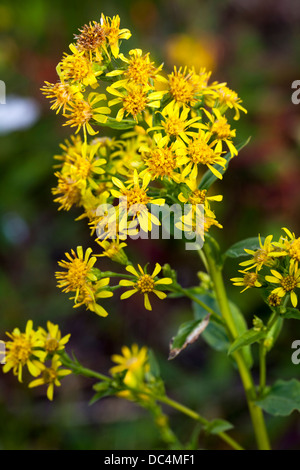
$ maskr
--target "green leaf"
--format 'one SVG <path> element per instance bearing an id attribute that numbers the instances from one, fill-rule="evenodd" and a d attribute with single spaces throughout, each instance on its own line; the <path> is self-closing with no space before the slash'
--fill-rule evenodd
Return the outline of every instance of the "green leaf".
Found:
<path id="1" fill-rule="evenodd" d="M 291 414 L 294 410 L 300 411 L 300 382 L 295 379 L 292 379 L 289 381 L 278 380 L 268 391 L 266 395 L 261 399 L 255 402 L 256 404 L 269 414 L 276 416 L 287 416 Z"/>
<path id="2" fill-rule="evenodd" d="M 250 256 L 244 250 L 245 248 L 251 250 L 256 250 L 260 248 L 259 239 L 258 237 L 252 237 L 238 242 L 231 246 L 224 254 L 224 258 L 228 257 L 233 258 L 235 258 L 245 256 L 245 257 Z M 263 243 L 265 239 L 261 236 L 261 242 Z"/>
<path id="3" fill-rule="evenodd" d="M 209 170 L 207 171 L 206 171 L 201 180 L 199 185 L 199 189 L 209 189 L 212 184 L 219 179 Z M 227 161 L 225 168 L 223 168 L 219 165 L 218 164 L 214 165 L 214 169 L 215 168 L 223 175 L 227 169 L 228 167 L 229 162 L 231 159 L 231 155 L 229 151 L 225 156 L 223 156 Z M 238 151 L 239 151 L 249 143 L 250 139 L 250 136 L 245 142 L 237 145 L 236 147 Z"/>
<path id="4" fill-rule="evenodd" d="M 233 342 L 228 351 L 229 355 L 243 347 L 246 346 L 250 345 L 258 341 L 266 336 L 266 333 L 263 331 L 256 331 L 252 329 L 246 331 Z"/>
<path id="5" fill-rule="evenodd" d="M 113 129 L 117 129 L 120 130 L 132 128 L 136 125 L 136 122 L 133 120 L 129 120 L 123 119 L 122 121 L 118 121 L 114 118 L 112 118 L 108 116 L 106 122 L 104 123 L 100 122 L 101 126 L 104 126 L 109 127 Z M 94 119 L 97 120 L 97 116 L 95 115 Z"/>
<path id="6" fill-rule="evenodd" d="M 218 433 L 227 431 L 233 428 L 234 426 L 229 422 L 225 420 L 221 419 L 216 419 L 212 421 L 208 424 L 209 425 L 204 426 L 204 430 L 208 433 L 213 434 L 218 434 Z"/>
<path id="7" fill-rule="evenodd" d="M 294 308 L 286 308 L 286 312 L 283 314 L 283 318 L 291 319 L 295 319 L 300 320 L 300 311 L 298 309 Z"/>
<path id="8" fill-rule="evenodd" d="M 230 344 L 225 328 L 221 324 L 214 322 L 213 316 L 211 316 L 209 324 L 205 330 L 202 334 L 203 338 L 209 346 L 218 351 L 227 351 L 230 345 Z M 194 294 L 196 297 L 209 307 L 211 308 L 221 317 L 216 299 L 212 295 L 208 294 Z M 207 314 L 207 310 L 206 310 L 196 302 L 193 302 L 193 306 L 194 316 L 197 320 L 203 320 Z"/>
<path id="9" fill-rule="evenodd" d="M 173 359 L 184 349 L 190 344 L 196 341 L 200 335 L 207 327 L 209 323 L 210 314 L 207 314 L 204 319 L 193 321 L 186 322 L 180 326 L 177 335 L 173 339 L 170 346 L 169 360 Z"/>
<path id="10" fill-rule="evenodd" d="M 97 392 L 92 398 L 89 403 L 91 405 L 98 401 L 99 400 L 107 396 L 110 396 L 115 395 L 116 391 L 111 385 L 111 382 L 105 381 L 97 383 L 93 387 L 93 389 Z"/>

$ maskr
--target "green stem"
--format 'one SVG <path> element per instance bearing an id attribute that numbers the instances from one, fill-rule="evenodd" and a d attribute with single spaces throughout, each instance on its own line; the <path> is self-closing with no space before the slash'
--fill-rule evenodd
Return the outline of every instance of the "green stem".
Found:
<path id="1" fill-rule="evenodd" d="M 264 346 L 264 342 L 262 341 L 259 346 L 259 378 L 260 376 L 259 387 L 260 393 L 262 394 L 266 386 L 266 350 Z"/>
<path id="2" fill-rule="evenodd" d="M 212 309 L 186 289 L 179 287 L 180 288 L 176 288 L 176 291 L 181 293 L 199 305 L 205 310 L 213 316 L 218 323 L 222 323 L 222 320 L 218 314 Z"/>
<path id="3" fill-rule="evenodd" d="M 197 421 L 199 421 L 202 425 L 207 426 L 211 423 L 210 422 L 194 411 L 187 407 L 173 400 L 168 397 L 157 397 L 157 400 L 168 405 L 184 414 Z M 244 450 L 235 440 L 230 437 L 224 432 L 220 432 L 216 434 L 234 449 L 237 450 Z"/>
<path id="4" fill-rule="evenodd" d="M 209 426 L 210 421 L 204 418 L 200 415 L 189 408 L 165 396 L 155 396 L 150 392 L 144 389 L 140 390 L 134 389 L 127 386 L 127 389 L 133 393 L 138 395 L 141 394 L 147 395 L 160 402 L 168 405 L 174 408 L 205 426 Z M 75 374 L 80 375 L 91 378 L 94 378 L 101 381 L 111 381 L 111 377 L 109 377 L 82 366 L 78 362 L 73 361 L 66 353 L 62 353 L 60 357 L 63 365 L 71 369 Z M 233 449 L 238 450 L 244 450 L 238 443 L 224 432 L 220 432 L 216 434 L 224 441 L 230 445 Z"/>
<path id="5" fill-rule="evenodd" d="M 262 410 L 255 404 L 255 400 L 257 399 L 255 387 L 251 373 L 246 362 L 242 351 L 235 351 L 233 355 L 238 367 L 241 378 L 243 384 L 255 434 L 258 447 L 261 450 L 270 450 L 270 445 Z M 231 342 L 233 341 L 238 337 L 238 333 L 229 305 L 222 274 L 222 268 L 216 265 L 209 246 L 206 242 L 204 246 L 204 251 L 209 269 L 209 273 L 213 282 L 218 304 L 223 317 L 228 328 Z"/>

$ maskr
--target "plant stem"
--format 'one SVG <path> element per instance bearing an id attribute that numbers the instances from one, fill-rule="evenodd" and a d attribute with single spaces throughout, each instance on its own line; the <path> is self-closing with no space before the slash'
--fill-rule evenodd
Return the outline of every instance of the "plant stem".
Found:
<path id="1" fill-rule="evenodd" d="M 252 421 L 258 447 L 261 450 L 270 450 L 270 445 L 262 410 L 255 404 L 255 400 L 257 399 L 255 387 L 251 373 L 246 362 L 242 351 L 235 351 L 232 355 L 236 361 L 244 388 Z M 216 265 L 209 246 L 206 242 L 203 248 L 209 268 L 209 273 L 213 282 L 216 295 L 220 310 L 229 330 L 230 340 L 233 341 L 238 337 L 238 333 L 229 305 L 222 274 L 222 268 Z"/>
<path id="2" fill-rule="evenodd" d="M 263 392 L 266 386 L 266 350 L 264 346 L 264 342 L 262 340 L 259 346 L 259 359 L 260 373 L 259 371 L 260 377 L 260 383 L 259 387 L 260 393 L 264 393 Z"/>
<path id="3" fill-rule="evenodd" d="M 193 419 L 200 422 L 202 425 L 207 426 L 211 423 L 210 422 L 194 411 L 187 407 L 173 400 L 168 397 L 157 397 L 158 401 L 166 404 L 188 416 Z M 220 432 L 216 434 L 234 449 L 237 450 L 244 450 L 235 440 L 230 437 L 224 432 Z"/>
<path id="4" fill-rule="evenodd" d="M 166 396 L 155 396 L 149 391 L 144 389 L 140 390 L 135 389 L 127 386 L 127 389 L 134 394 L 143 394 L 153 398 L 153 399 L 166 404 L 174 408 L 205 426 L 209 426 L 210 421 L 204 418 L 200 415 L 194 411 L 187 407 L 171 399 Z M 92 370 L 84 367 L 79 364 L 77 360 L 73 361 L 66 353 L 60 355 L 63 365 L 69 368 L 76 374 L 86 376 L 84 377 L 94 378 L 98 380 L 107 382 L 111 381 L 112 378 Z M 230 445 L 233 449 L 238 450 L 244 450 L 238 443 L 224 432 L 220 432 L 216 434 L 224 441 Z"/>

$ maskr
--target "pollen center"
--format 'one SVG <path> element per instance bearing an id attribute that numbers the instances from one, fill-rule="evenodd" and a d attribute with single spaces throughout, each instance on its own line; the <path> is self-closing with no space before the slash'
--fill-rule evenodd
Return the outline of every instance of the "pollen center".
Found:
<path id="1" fill-rule="evenodd" d="M 146 159 L 146 163 L 149 168 L 151 172 L 155 178 L 167 176 L 171 177 L 173 171 L 176 167 L 176 157 L 170 148 L 157 148 L 151 152 L 150 157 Z"/>
<path id="2" fill-rule="evenodd" d="M 292 291 L 297 285 L 297 282 L 293 276 L 289 275 L 286 275 L 281 281 L 281 285 L 286 292 Z"/>
<path id="3" fill-rule="evenodd" d="M 130 91 L 127 96 L 123 99 L 123 106 L 126 112 L 130 114 L 135 117 L 145 109 L 147 104 L 147 94 L 142 89 L 138 88 L 134 88 L 134 90 Z"/>
<path id="4" fill-rule="evenodd" d="M 189 144 L 188 151 L 189 155 L 192 161 L 196 164 L 200 163 L 205 164 L 209 164 L 214 163 L 215 157 L 214 151 L 212 149 L 205 141 L 198 139 L 196 139 Z"/>
<path id="5" fill-rule="evenodd" d="M 154 282 L 153 278 L 149 275 L 147 274 L 142 275 L 137 282 L 137 288 L 143 293 L 152 292 L 154 288 Z"/>
<path id="6" fill-rule="evenodd" d="M 244 280 L 244 285 L 248 286 L 249 287 L 254 287 L 258 277 L 259 276 L 255 273 L 246 273 L 243 280 Z"/>

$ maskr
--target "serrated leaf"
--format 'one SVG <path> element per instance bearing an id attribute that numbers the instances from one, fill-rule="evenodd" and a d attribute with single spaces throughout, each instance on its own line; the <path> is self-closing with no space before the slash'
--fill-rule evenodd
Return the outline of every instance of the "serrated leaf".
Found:
<path id="1" fill-rule="evenodd" d="M 258 237 L 251 237 L 244 240 L 238 242 L 231 246 L 224 254 L 224 258 L 228 257 L 233 258 L 241 257 L 246 256 L 244 257 L 250 256 L 244 250 L 245 248 L 251 250 L 256 250 L 260 248 L 259 239 Z M 261 237 L 261 242 L 263 243 L 265 239 L 264 237 Z"/>
<path id="2" fill-rule="evenodd" d="M 261 408 L 266 412 L 275 416 L 287 416 L 291 414 L 294 410 L 300 411 L 300 382 L 295 379 L 292 379 L 289 381 L 278 380 L 269 390 L 267 394 L 261 399 L 255 402 Z"/>
<path id="3" fill-rule="evenodd" d="M 229 355 L 245 346 L 251 345 L 252 344 L 258 341 L 266 336 L 266 333 L 263 331 L 256 331 L 252 329 L 246 331 L 233 342 L 228 351 L 228 355 Z"/>
<path id="4" fill-rule="evenodd" d="M 207 171 L 206 171 L 201 180 L 199 185 L 199 189 L 209 189 L 212 184 L 219 179 L 209 170 Z M 229 152 L 224 156 L 223 156 L 227 161 L 225 168 L 223 168 L 219 165 L 214 165 L 214 169 L 215 168 L 223 175 L 226 171 L 228 167 L 229 162 L 231 159 L 231 153 Z M 250 136 L 245 142 L 237 145 L 236 148 L 239 151 L 249 143 L 250 139 Z"/>
<path id="5" fill-rule="evenodd" d="M 173 339 L 170 346 L 170 351 L 168 359 L 170 360 L 175 358 L 178 354 L 190 344 L 196 341 L 201 334 L 205 330 L 209 323 L 210 315 L 209 313 L 203 320 L 199 321 L 190 321 L 183 324 L 179 328 L 177 335 Z"/>
<path id="6" fill-rule="evenodd" d="M 294 308 L 286 308 L 286 312 L 283 315 L 284 318 L 291 319 L 295 319 L 300 320 L 300 311 L 298 309 Z"/>
<path id="7" fill-rule="evenodd" d="M 233 428 L 234 426 L 229 422 L 225 420 L 221 419 L 216 419 L 212 421 L 208 424 L 209 425 L 204 426 L 205 431 L 209 433 L 210 434 L 218 434 L 218 433 L 227 431 Z"/>

